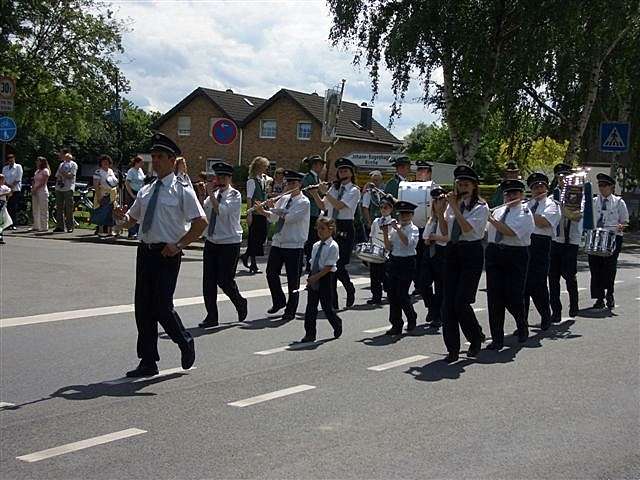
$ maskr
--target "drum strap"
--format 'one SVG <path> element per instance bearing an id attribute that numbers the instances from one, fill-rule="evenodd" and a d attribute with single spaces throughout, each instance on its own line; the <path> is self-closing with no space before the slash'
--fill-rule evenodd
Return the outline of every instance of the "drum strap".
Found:
<path id="1" fill-rule="evenodd" d="M 604 227 L 604 213 L 607 209 L 607 205 L 608 199 L 602 199 L 601 213 L 599 218 L 597 222 L 597 227 L 600 228 Z"/>

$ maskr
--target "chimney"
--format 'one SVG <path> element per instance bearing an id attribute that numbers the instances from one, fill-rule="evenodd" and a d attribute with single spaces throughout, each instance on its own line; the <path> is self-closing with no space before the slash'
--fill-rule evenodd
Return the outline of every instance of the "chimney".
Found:
<path id="1" fill-rule="evenodd" d="M 229 88 L 228 90 L 227 88 L 225 92 L 228 93 L 232 94 L 234 93 L 232 89 Z"/>
<path id="2" fill-rule="evenodd" d="M 368 106 L 366 102 L 363 102 L 360 107 L 360 120 L 359 124 L 361 129 L 369 132 L 372 128 L 372 108 Z"/>

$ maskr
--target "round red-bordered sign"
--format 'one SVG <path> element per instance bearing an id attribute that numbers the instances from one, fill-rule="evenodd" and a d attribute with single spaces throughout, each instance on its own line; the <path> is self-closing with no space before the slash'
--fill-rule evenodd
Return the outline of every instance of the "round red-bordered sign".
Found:
<path id="1" fill-rule="evenodd" d="M 211 135 L 214 140 L 217 144 L 224 145 L 228 145 L 234 142 L 237 136 L 238 130 L 236 125 L 231 119 L 221 118 L 214 122 L 211 129 Z"/>

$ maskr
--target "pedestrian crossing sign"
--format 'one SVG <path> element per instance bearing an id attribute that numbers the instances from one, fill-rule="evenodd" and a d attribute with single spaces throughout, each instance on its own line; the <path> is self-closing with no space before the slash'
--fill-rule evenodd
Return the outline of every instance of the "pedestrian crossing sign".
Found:
<path id="1" fill-rule="evenodd" d="M 600 150 L 603 152 L 625 152 L 629 150 L 630 126 L 628 122 L 602 122 L 600 125 Z"/>

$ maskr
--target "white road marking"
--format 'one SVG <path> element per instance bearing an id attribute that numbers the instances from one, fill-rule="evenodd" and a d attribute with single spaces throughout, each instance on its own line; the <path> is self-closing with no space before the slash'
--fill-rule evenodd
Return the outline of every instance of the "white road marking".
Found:
<path id="1" fill-rule="evenodd" d="M 3 409 L 15 406 L 15 404 L 6 402 L 0 402 L 0 410 L 4 410 Z"/>
<path id="2" fill-rule="evenodd" d="M 133 428 L 124 430 L 64 445 L 26 455 L 15 457 L 20 460 L 27 462 L 35 462 L 57 456 L 85 449 L 141 434 L 148 433 L 144 430 Z"/>
<path id="3" fill-rule="evenodd" d="M 268 355 L 282 352 L 302 349 L 309 346 L 318 345 L 326 342 L 321 340 L 320 341 L 297 343 L 281 347 L 278 347 L 267 350 L 255 352 L 254 351 L 254 355 Z"/>
<path id="4" fill-rule="evenodd" d="M 134 304 L 121 305 L 83 309 L 26 316 L 0 319 L 0 328 L 46 323 L 109 315 L 128 313 L 134 312 Z M 174 299 L 174 306 L 179 307 L 203 304 L 204 300 L 202 296 Z M 269 288 L 241 292 L 244 298 L 253 298 L 271 295 Z M 364 285 L 370 282 L 368 278 L 356 278 L 351 281 L 355 285 Z M 218 302 L 222 302 L 230 300 L 225 294 L 218 294 Z M 340 283 L 338 288 L 343 288 Z"/>
<path id="5" fill-rule="evenodd" d="M 367 370 L 376 371 L 382 371 L 387 370 L 392 368 L 427 359 L 430 357 L 422 355 L 413 355 L 415 356 L 408 357 L 376 366 L 368 367 Z"/>
<path id="6" fill-rule="evenodd" d="M 317 388 L 314 386 L 304 384 L 261 395 L 229 403 L 226 405 L 238 407 L 244 407 L 249 406 L 267 401 L 278 398 L 309 390 Z"/>
<path id="7" fill-rule="evenodd" d="M 614 284 L 620 284 L 626 282 L 623 280 L 616 280 L 615 279 Z"/>
<path id="8" fill-rule="evenodd" d="M 577 291 L 583 291 L 588 289 L 585 287 L 578 287 Z M 562 290 L 561 293 L 564 294 L 568 294 L 568 291 L 566 290 Z"/>
<path id="9" fill-rule="evenodd" d="M 390 324 L 383 327 L 374 328 L 372 329 L 364 330 L 363 333 L 377 333 L 384 332 L 392 328 Z M 480 312 L 485 310 L 485 308 L 473 308 L 474 312 Z M 405 328 L 407 324 L 405 322 L 402 327 Z"/>
<path id="10" fill-rule="evenodd" d="M 198 367 L 193 367 L 188 370 L 185 370 L 180 367 L 169 369 L 159 371 L 156 375 L 145 377 L 124 377 L 113 380 L 101 382 L 102 384 L 111 385 L 115 385 L 129 383 L 134 383 L 167 376 L 178 373 L 185 373 L 192 370 L 194 370 Z"/>

